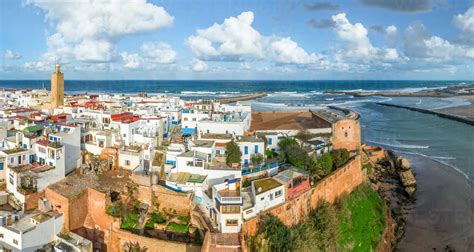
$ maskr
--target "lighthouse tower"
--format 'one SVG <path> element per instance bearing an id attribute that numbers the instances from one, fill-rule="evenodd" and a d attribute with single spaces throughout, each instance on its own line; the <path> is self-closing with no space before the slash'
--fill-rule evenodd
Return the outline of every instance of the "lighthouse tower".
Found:
<path id="1" fill-rule="evenodd" d="M 57 108 L 64 105 L 64 75 L 60 70 L 60 66 L 56 64 L 55 71 L 51 77 L 51 107 L 53 108 Z"/>

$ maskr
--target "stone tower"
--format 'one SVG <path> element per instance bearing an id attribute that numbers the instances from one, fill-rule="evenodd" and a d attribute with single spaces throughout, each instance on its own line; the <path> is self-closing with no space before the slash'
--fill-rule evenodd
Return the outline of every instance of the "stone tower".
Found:
<path id="1" fill-rule="evenodd" d="M 57 108 L 64 105 L 64 75 L 60 70 L 60 66 L 56 64 L 55 71 L 51 77 L 51 104 L 52 108 Z"/>

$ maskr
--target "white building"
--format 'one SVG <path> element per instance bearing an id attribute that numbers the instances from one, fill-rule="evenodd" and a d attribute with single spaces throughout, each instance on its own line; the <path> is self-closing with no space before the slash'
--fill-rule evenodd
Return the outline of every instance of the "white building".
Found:
<path id="1" fill-rule="evenodd" d="M 238 233 L 240 232 L 243 220 L 242 219 L 242 207 L 243 201 L 241 196 L 240 185 L 240 178 L 228 180 L 223 183 L 217 184 L 212 187 L 212 200 L 214 204 L 211 211 L 209 211 L 210 218 L 217 226 L 220 232 L 225 233 Z"/>
<path id="2" fill-rule="evenodd" d="M 65 168 L 66 174 L 70 173 L 76 168 L 80 166 L 82 162 L 81 149 L 81 128 L 69 125 L 65 125 L 59 124 L 55 130 L 55 132 L 49 135 L 49 140 L 52 142 L 58 142 L 62 144 L 65 148 L 64 152 L 65 160 Z"/>
<path id="3" fill-rule="evenodd" d="M 35 251 L 56 240 L 56 236 L 62 231 L 64 223 L 64 215 L 51 211 L 46 213 L 38 211 L 33 212 L 25 215 L 11 223 L 6 222 L 0 225 L 0 247 L 13 251 Z"/>
<path id="4" fill-rule="evenodd" d="M 244 166 L 251 164 L 251 158 L 253 154 L 260 154 L 264 156 L 265 158 L 265 144 L 263 139 L 257 137 L 249 136 L 238 136 L 236 142 L 240 148 L 241 152 L 242 152 L 241 163 Z"/>
<path id="5" fill-rule="evenodd" d="M 267 210 L 281 204 L 285 202 L 286 197 L 285 192 L 285 186 L 273 178 L 272 177 L 252 181 L 251 190 L 250 194 L 252 203 L 245 207 L 243 211 L 243 218 L 248 219 L 258 214 L 259 212 Z"/>

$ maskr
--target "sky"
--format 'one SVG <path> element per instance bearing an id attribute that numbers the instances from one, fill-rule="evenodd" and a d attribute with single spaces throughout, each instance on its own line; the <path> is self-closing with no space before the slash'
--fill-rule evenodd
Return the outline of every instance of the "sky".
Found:
<path id="1" fill-rule="evenodd" d="M 474 80 L 474 0 L 352 0 L 330 1 L 315 0 L 281 1 L 173 0 L 0 0 L 0 50 L 1 54 L 0 79 L 48 79 L 56 64 L 60 64 L 67 79 L 123 80 L 128 79 L 199 80 L 215 79 L 302 80 L 382 80 L 386 79 L 419 80 Z"/>

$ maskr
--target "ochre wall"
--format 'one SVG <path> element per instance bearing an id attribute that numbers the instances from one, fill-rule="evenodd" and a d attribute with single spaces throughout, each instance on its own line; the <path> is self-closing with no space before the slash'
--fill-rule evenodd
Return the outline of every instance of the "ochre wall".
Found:
<path id="1" fill-rule="evenodd" d="M 354 159 L 344 166 L 340 168 L 316 184 L 313 188 L 294 199 L 286 202 L 265 212 L 273 215 L 277 217 L 285 224 L 289 226 L 295 225 L 301 223 L 311 210 L 316 208 L 323 202 L 334 203 L 338 198 L 344 194 L 349 193 L 366 179 L 361 168 L 361 160 L 360 156 L 356 156 Z M 245 222 L 242 227 L 242 233 L 252 235 L 256 233 L 258 225 L 258 216 Z"/>
<path id="2" fill-rule="evenodd" d="M 172 191 L 162 186 L 153 186 L 152 189 L 154 192 L 155 197 L 156 195 L 155 203 L 159 204 L 160 210 L 165 206 L 167 210 L 171 208 L 177 211 L 177 214 L 184 215 L 188 215 L 192 207 L 192 201 L 189 194 L 179 193 Z"/>
<path id="3" fill-rule="evenodd" d="M 353 150 L 359 149 L 361 145 L 361 135 L 360 124 L 358 120 L 344 119 L 346 120 L 341 120 L 333 124 L 332 131 L 333 129 L 333 134 L 332 143 L 333 149 L 346 149 L 350 151 Z"/>
<path id="4" fill-rule="evenodd" d="M 44 197 L 44 191 L 40 191 L 42 192 L 37 192 L 26 195 L 26 200 L 24 205 L 24 209 L 26 210 L 30 210 L 38 208 L 38 200 L 42 197 Z"/>
<path id="5" fill-rule="evenodd" d="M 120 230 L 118 222 L 115 222 L 112 228 L 112 245 L 109 250 L 116 252 L 123 251 L 123 245 L 127 242 L 139 243 L 142 248 L 146 246 L 148 252 L 169 252 L 196 252 L 201 251 L 201 246 L 190 244 L 173 242 L 150 238 L 138 235 L 122 230 Z"/>

